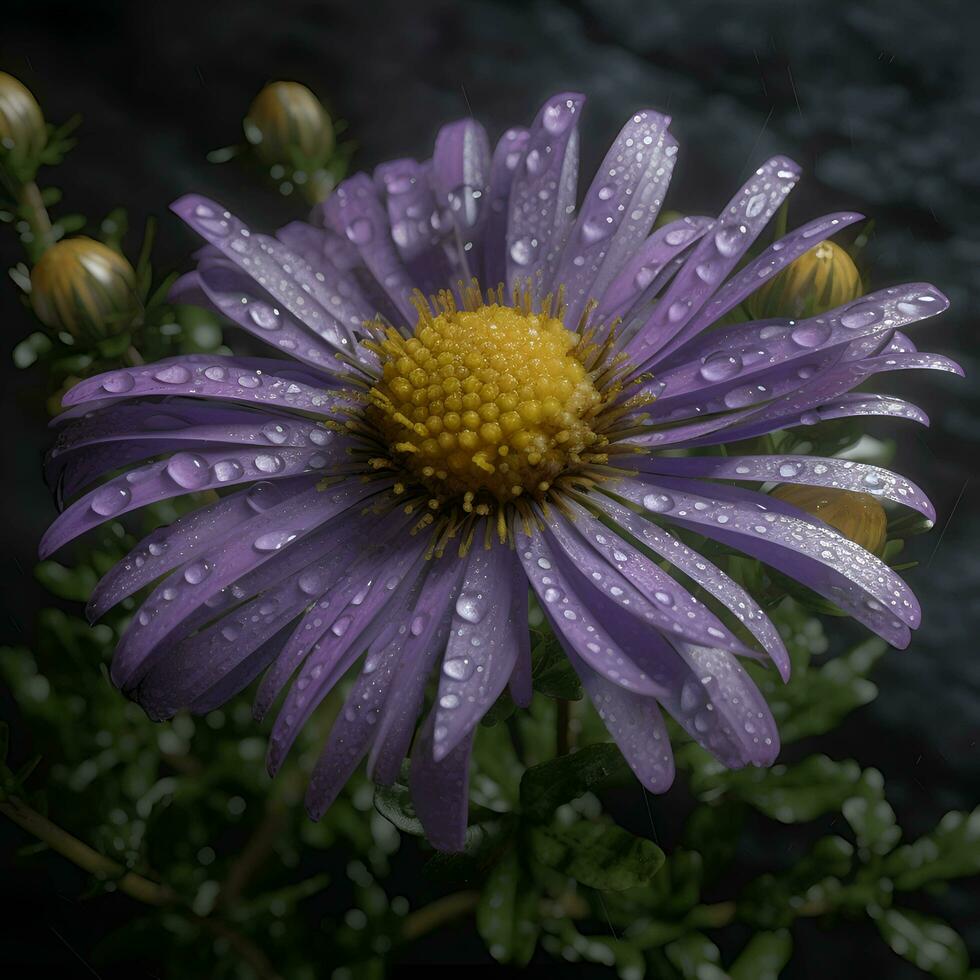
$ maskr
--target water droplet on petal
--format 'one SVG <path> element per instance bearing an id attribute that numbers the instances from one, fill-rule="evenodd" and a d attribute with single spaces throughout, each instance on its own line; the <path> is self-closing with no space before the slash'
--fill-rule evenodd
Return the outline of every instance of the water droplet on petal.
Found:
<path id="1" fill-rule="evenodd" d="M 346 229 L 346 234 L 349 240 L 356 245 L 365 245 L 369 243 L 373 236 L 373 228 L 371 222 L 365 218 L 356 218 Z"/>
<path id="2" fill-rule="evenodd" d="M 102 388 L 106 391 L 112 393 L 123 393 L 132 389 L 135 385 L 135 381 L 131 374 L 127 372 L 120 372 L 107 376 L 102 382 Z"/>
<path id="3" fill-rule="evenodd" d="M 191 453 L 178 453 L 168 460 L 165 469 L 168 476 L 179 486 L 188 490 L 198 489 L 209 481 L 209 468 L 205 460 L 201 457 Z"/>
<path id="4" fill-rule="evenodd" d="M 644 496 L 643 501 L 644 507 L 651 511 L 661 513 L 671 510 L 674 506 L 674 499 L 665 493 L 652 493 Z"/>
<path id="5" fill-rule="evenodd" d="M 272 551 L 279 550 L 287 544 L 295 540 L 298 535 L 291 531 L 282 530 L 265 533 L 255 539 L 254 544 L 255 549 L 259 551 Z"/>
<path id="6" fill-rule="evenodd" d="M 184 578 L 190 585 L 196 585 L 203 581 L 210 573 L 212 567 L 206 560 L 193 563 L 186 568 L 184 572 Z"/>
<path id="7" fill-rule="evenodd" d="M 131 499 L 131 491 L 124 487 L 106 486 L 95 492 L 91 502 L 91 509 L 97 514 L 104 517 L 108 517 L 118 513 L 128 505 Z"/>
<path id="8" fill-rule="evenodd" d="M 458 616 L 465 621 L 472 623 L 479 623 L 482 619 L 486 612 L 486 604 L 482 595 L 463 591 L 457 598 L 455 609 Z"/>
<path id="9" fill-rule="evenodd" d="M 714 382 L 726 380 L 738 374 L 742 367 L 742 361 L 738 354 L 722 351 L 718 351 L 705 357 L 699 372 L 705 380 Z"/>
<path id="10" fill-rule="evenodd" d="M 224 483 L 241 479 L 244 474 L 244 469 L 240 463 L 235 460 L 229 459 L 217 462 L 213 465 L 212 470 L 214 476 L 217 481 Z"/>

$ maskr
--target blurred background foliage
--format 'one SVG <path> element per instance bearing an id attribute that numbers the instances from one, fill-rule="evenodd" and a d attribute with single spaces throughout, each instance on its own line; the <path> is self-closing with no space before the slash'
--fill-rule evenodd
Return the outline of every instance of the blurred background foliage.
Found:
<path id="1" fill-rule="evenodd" d="M 90 628 L 79 610 L 97 579 L 145 533 L 203 501 L 198 495 L 95 531 L 65 559 L 8 575 L 39 613 L 11 612 L 23 632 L 0 651 L 4 715 L 0 800 L 5 892 L 23 904 L 10 920 L 4 961 L 16 970 L 57 968 L 65 975 L 370 979 L 445 961 L 570 970 L 578 975 L 749 980 L 820 975 L 979 977 L 973 874 L 980 873 L 980 817 L 973 783 L 927 743 L 913 761 L 875 737 L 878 678 L 894 658 L 926 658 L 918 643 L 901 656 L 834 616 L 836 610 L 723 548 L 709 554 L 769 606 L 794 658 L 790 683 L 752 665 L 780 726 L 785 749 L 773 769 L 727 772 L 674 727 L 679 776 L 670 795 L 653 798 L 636 783 L 533 607 L 535 701 L 525 713 L 502 697 L 475 740 L 468 847 L 463 855 L 438 855 L 425 843 L 403 786 L 381 791 L 357 776 L 320 824 L 311 824 L 300 805 L 306 778 L 342 698 L 335 691 L 306 729 L 288 767 L 272 782 L 264 771 L 264 729 L 252 721 L 247 696 L 205 715 L 155 725 L 111 687 L 106 666 L 135 601 Z M 153 268 L 175 264 L 188 245 L 172 235 L 164 262 L 154 259 L 154 222 L 143 218 L 192 185 L 247 202 L 242 210 L 281 224 L 324 196 L 347 169 L 356 145 L 311 88 L 288 81 L 265 86 L 270 69 L 303 60 L 312 36 L 334 55 L 321 76 L 353 118 L 361 165 L 418 150 L 438 122 L 468 110 L 510 123 L 551 90 L 576 83 L 616 113 L 606 133 L 632 105 L 652 101 L 674 111 L 690 142 L 709 124 L 723 141 L 738 123 L 748 125 L 747 164 L 796 140 L 814 154 L 818 176 L 863 202 L 922 232 L 917 207 L 954 229 L 949 264 L 934 276 L 936 257 L 868 223 L 840 249 L 810 255 L 738 315 L 786 315 L 868 289 L 889 276 L 933 278 L 963 303 L 978 291 L 956 258 L 969 255 L 968 204 L 954 200 L 977 176 L 947 160 L 948 182 L 935 186 L 945 146 L 965 123 L 951 114 L 933 123 L 933 160 L 888 144 L 885 128 L 918 124 L 902 90 L 926 99 L 957 70 L 956 58 L 929 61 L 939 27 L 922 32 L 917 56 L 903 56 L 894 42 L 914 3 L 832 19 L 843 39 L 912 75 L 895 81 L 879 64 L 810 99 L 807 70 L 826 32 L 773 13 L 775 5 L 754 0 L 705 39 L 698 27 L 718 6 L 639 17 L 637 4 L 469 3 L 466 27 L 444 3 L 424 3 L 414 18 L 387 7 L 369 30 L 361 14 L 331 3 L 260 18 L 274 52 L 267 70 L 250 5 L 237 5 L 194 41 L 206 107 L 188 117 L 187 132 L 208 130 L 197 150 L 222 167 L 196 170 L 148 131 L 134 145 L 175 164 L 174 186 L 141 188 L 130 201 L 145 233 L 136 245 L 114 186 L 94 190 L 73 178 L 75 156 L 55 171 L 91 122 L 50 125 L 46 108 L 12 75 L 0 74 L 0 209 L 11 281 L 5 291 L 24 307 L 7 320 L 15 391 L 28 379 L 27 426 L 35 449 L 21 494 L 40 498 L 39 451 L 48 438 L 37 424 L 75 380 L 117 365 L 244 344 L 203 311 L 166 304 L 167 276 Z M 838 423 L 779 434 L 761 450 L 834 453 L 886 464 L 901 446 L 852 425 Z M 913 540 L 922 526 L 891 512 L 877 549 L 899 569 L 933 557 L 940 544 Z M 956 695 L 902 673 L 939 733 L 957 718 Z M 770 114 L 756 112 L 746 70 L 723 69 L 725 51 L 755 58 Z M 811 504 L 853 537 L 869 532 L 847 500 Z M 381 57 L 361 90 L 348 48 L 366 36 L 377 42 Z M 51 181 L 63 179 L 83 202 L 104 206 L 101 220 L 67 212 Z M 676 204 L 710 210 L 725 197 L 684 184 Z M 975 610 L 953 604 L 945 634 L 954 651 Z M 934 471 L 955 514 L 958 463 L 942 460 Z M 93 21 L 132 31 L 140 19 L 95 3 Z M 396 79 L 416 107 L 414 119 L 390 110 Z M 63 78 L 42 90 L 90 113 Z M 466 72 L 458 66 L 475 24 L 486 28 Z M 965 430 L 962 408 L 943 411 L 941 434 Z M 853 152 L 826 136 L 846 119 Z M 246 78 L 231 68 L 243 49 L 255 63 Z M 669 53 L 654 29 L 691 49 Z M 89 92 L 97 117 L 108 92 Z M 676 103 L 704 109 L 685 121 Z M 968 588 L 976 558 L 958 570 Z M 916 768 L 924 753 L 934 762 L 931 775 Z M 237 83 L 211 75 L 224 64 Z M 601 57 L 594 70 L 570 65 Z M 845 58 L 828 43 L 826 59 Z"/>

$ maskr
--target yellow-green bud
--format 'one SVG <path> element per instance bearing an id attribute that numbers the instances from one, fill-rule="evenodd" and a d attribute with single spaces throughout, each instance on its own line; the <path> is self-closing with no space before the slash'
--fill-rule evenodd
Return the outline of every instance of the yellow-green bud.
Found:
<path id="1" fill-rule="evenodd" d="M 846 251 L 832 242 L 824 241 L 815 246 L 791 263 L 780 273 L 756 291 L 747 302 L 748 309 L 754 320 L 781 317 L 793 319 L 814 316 L 862 296 L 862 285 L 860 275 L 852 259 Z"/>
<path id="2" fill-rule="evenodd" d="M 16 168 L 37 158 L 47 142 L 47 130 L 41 109 L 31 92 L 17 78 L 0 71 L 0 160 L 5 156 L 11 165 Z"/>
<path id="3" fill-rule="evenodd" d="M 887 518 L 884 510 L 878 500 L 868 494 L 833 488 L 787 484 L 776 487 L 772 492 L 772 496 L 791 504 L 829 524 L 846 537 L 874 554 L 881 555 L 887 541 Z"/>
<path id="4" fill-rule="evenodd" d="M 129 324 L 139 308 L 135 271 L 125 257 L 102 243 L 83 236 L 59 241 L 45 251 L 31 272 L 31 302 L 36 315 L 49 328 L 66 331 L 76 337 L 90 331 L 100 336 L 116 332 Z"/>
<path id="5" fill-rule="evenodd" d="M 300 83 L 280 81 L 267 84 L 254 100 L 244 121 L 244 133 L 261 161 L 269 165 L 277 164 L 291 166 L 295 164 L 294 154 L 298 154 L 310 166 L 320 166 L 328 159 L 334 147 L 334 131 L 330 117 L 314 94 Z"/>

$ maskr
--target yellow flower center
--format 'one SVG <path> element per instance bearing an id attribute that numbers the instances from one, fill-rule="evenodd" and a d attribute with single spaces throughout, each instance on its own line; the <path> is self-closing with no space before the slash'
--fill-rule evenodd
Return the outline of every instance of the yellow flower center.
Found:
<path id="1" fill-rule="evenodd" d="M 482 303 L 475 292 L 461 311 L 450 301 L 440 301 L 441 312 L 435 315 L 424 300 L 417 304 L 420 315 L 413 337 L 406 339 L 390 328 L 372 345 L 381 357 L 381 375 L 371 392 L 375 426 L 399 464 L 434 497 L 433 508 L 448 498 L 460 497 L 464 510 L 483 510 L 495 501 L 502 504 L 526 493 L 538 496 L 546 493 L 556 477 L 605 442 L 591 426 L 604 401 L 579 355 L 580 336 L 566 329 L 547 301 L 539 313 L 497 302 Z"/>

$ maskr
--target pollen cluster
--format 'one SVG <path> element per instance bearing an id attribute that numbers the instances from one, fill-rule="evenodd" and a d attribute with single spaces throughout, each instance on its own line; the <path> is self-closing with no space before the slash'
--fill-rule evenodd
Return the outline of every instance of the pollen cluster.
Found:
<path id="1" fill-rule="evenodd" d="M 379 333 L 372 345 L 381 358 L 381 374 L 371 391 L 373 421 L 394 459 L 434 497 L 433 506 L 457 496 L 464 510 L 481 509 L 525 495 L 543 496 L 560 473 L 594 454 L 604 441 L 591 426 L 604 401 L 578 354 L 581 339 L 552 314 L 550 301 L 535 313 L 528 306 L 507 306 L 492 291 L 483 303 L 477 290 L 459 310 L 448 294 L 436 299 L 436 311 L 418 296 L 419 319 L 413 336 L 407 339 L 392 328 Z"/>

